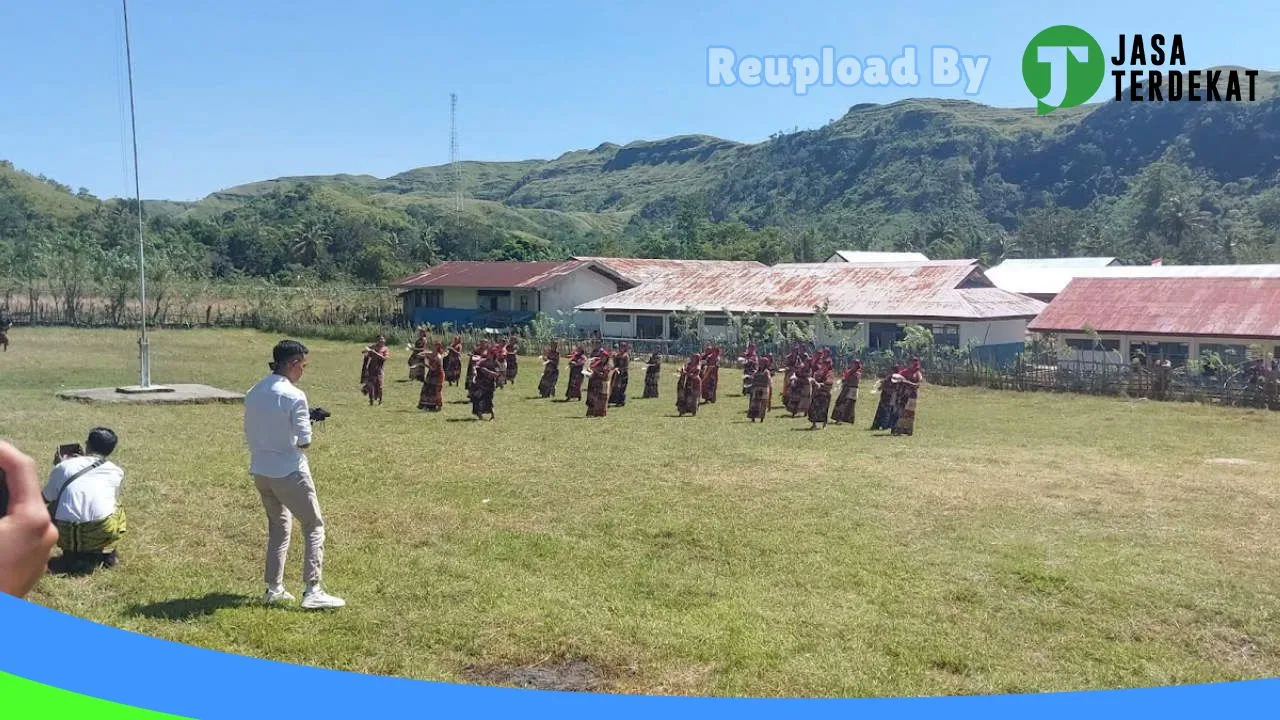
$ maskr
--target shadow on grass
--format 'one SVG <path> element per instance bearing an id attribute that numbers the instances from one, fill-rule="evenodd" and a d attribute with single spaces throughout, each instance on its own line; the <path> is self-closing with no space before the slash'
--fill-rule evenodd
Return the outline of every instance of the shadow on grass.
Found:
<path id="1" fill-rule="evenodd" d="M 202 616 L 212 615 L 218 610 L 245 607 L 251 603 L 251 599 L 245 596 L 220 593 L 211 593 L 199 598 L 183 598 L 142 605 L 134 605 L 127 612 L 130 616 L 165 620 L 186 621 Z"/>
<path id="2" fill-rule="evenodd" d="M 473 422 L 480 422 L 480 419 L 473 416 L 472 417 L 458 418 L 446 418 L 446 422 L 456 423 L 459 422 L 464 422 L 468 423 Z"/>

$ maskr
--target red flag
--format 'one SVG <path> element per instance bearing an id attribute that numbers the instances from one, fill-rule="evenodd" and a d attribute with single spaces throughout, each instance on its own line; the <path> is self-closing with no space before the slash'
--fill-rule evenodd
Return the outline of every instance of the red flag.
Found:
<path id="1" fill-rule="evenodd" d="M 1163 258 L 1155 258 L 1151 263 L 1152 266 L 1162 266 L 1163 264 Z"/>

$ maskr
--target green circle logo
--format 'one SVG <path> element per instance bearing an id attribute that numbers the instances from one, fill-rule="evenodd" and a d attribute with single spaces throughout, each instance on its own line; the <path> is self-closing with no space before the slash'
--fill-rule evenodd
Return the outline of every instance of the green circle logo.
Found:
<path id="1" fill-rule="evenodd" d="M 1060 25 L 1047 28 L 1036 35 L 1027 46 L 1022 59 L 1022 71 L 1025 84 L 1037 100 L 1037 114 L 1046 114 L 1055 109 L 1074 107 L 1088 102 L 1099 89 L 1106 74 L 1106 58 L 1099 44 L 1090 34 L 1075 26 Z"/>

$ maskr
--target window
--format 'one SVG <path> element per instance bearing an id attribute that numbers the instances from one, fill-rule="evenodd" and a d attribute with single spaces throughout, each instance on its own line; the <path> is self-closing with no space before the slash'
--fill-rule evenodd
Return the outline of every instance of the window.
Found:
<path id="1" fill-rule="evenodd" d="M 1092 339 L 1067 339 L 1065 342 L 1069 348 L 1079 351 L 1097 351 L 1118 352 L 1120 348 L 1119 340 L 1115 339 L 1101 339 L 1096 341 Z"/>
<path id="2" fill-rule="evenodd" d="M 857 321 L 834 321 L 833 324 L 835 329 L 843 331 L 854 331 L 858 330 L 860 323 Z"/>
<path id="3" fill-rule="evenodd" d="M 1159 342 L 1130 342 L 1130 353 L 1131 359 L 1143 356 L 1149 364 L 1159 360 L 1169 360 L 1174 367 L 1179 367 L 1185 364 L 1189 356 L 1189 343 Z"/>
<path id="4" fill-rule="evenodd" d="M 418 296 L 418 306 L 429 308 L 441 308 L 443 305 L 443 289 L 427 289 L 425 290 L 420 290 Z"/>
<path id="5" fill-rule="evenodd" d="M 507 290 L 492 290 L 482 289 L 477 291 L 478 305 L 479 309 L 492 311 L 509 310 L 511 306 L 511 291 Z"/>
<path id="6" fill-rule="evenodd" d="M 873 350 L 884 350 L 893 348 L 893 343 L 903 338 L 904 334 L 901 324 L 873 322 L 869 324 L 869 332 L 868 347 Z"/>
<path id="7" fill-rule="evenodd" d="M 636 316 L 636 323 L 635 334 L 638 339 L 658 339 L 662 338 L 663 324 L 662 316 L 642 316 Z"/>
<path id="8" fill-rule="evenodd" d="M 1243 364 L 1247 359 L 1247 348 L 1243 345 L 1211 344 L 1202 344 L 1199 349 L 1202 359 L 1210 353 L 1217 355 L 1219 360 L 1224 364 L 1230 366 L 1237 366 Z"/>
<path id="9" fill-rule="evenodd" d="M 934 344 L 939 346 L 960 347 L 959 332 L 959 326 L 955 324 L 932 324 L 929 328 L 933 337 Z"/>
<path id="10" fill-rule="evenodd" d="M 528 311 L 529 301 L 529 297 L 526 295 L 522 295 L 520 298 L 520 311 Z"/>
<path id="11" fill-rule="evenodd" d="M 704 327 L 726 327 L 728 324 L 728 318 L 725 316 L 705 316 L 703 320 Z"/>
<path id="12" fill-rule="evenodd" d="M 630 324 L 631 320 L 631 316 L 622 314 L 606 314 L 603 320 L 607 323 L 620 324 Z"/>

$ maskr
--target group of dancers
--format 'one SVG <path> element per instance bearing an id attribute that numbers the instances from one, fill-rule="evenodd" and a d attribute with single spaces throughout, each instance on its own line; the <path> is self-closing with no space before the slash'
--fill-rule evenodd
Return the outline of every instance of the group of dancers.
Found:
<path id="1" fill-rule="evenodd" d="M 463 383 L 476 418 L 495 420 L 494 401 L 496 390 L 514 381 L 518 374 L 519 336 L 480 341 L 469 353 L 464 375 L 462 360 L 464 349 L 460 335 L 447 346 L 432 340 L 423 328 L 409 349 L 409 379 L 422 382 L 418 408 L 433 413 L 443 409 L 443 388 Z M 856 360 L 840 374 L 840 391 L 835 393 L 836 373 L 830 348 L 819 348 L 812 353 L 796 343 L 776 371 L 784 374 L 782 406 L 792 417 L 805 416 L 815 431 L 831 423 L 853 425 L 863 370 L 862 361 Z M 590 353 L 577 345 L 569 352 L 565 402 L 582 401 L 584 377 L 586 381 L 586 416 L 605 417 L 609 407 L 625 407 L 631 361 L 631 347 L 625 340 L 612 351 L 599 341 Z M 870 430 L 890 430 L 895 435 L 913 435 L 917 398 L 924 379 L 919 358 L 912 358 L 906 368 L 896 363 L 879 379 L 880 399 Z M 676 405 L 678 416 L 696 415 L 700 405 L 716 403 L 722 349 L 713 343 L 689 357 L 677 374 Z M 770 355 L 758 355 L 752 343 L 738 360 L 742 370 L 742 396 L 748 398 L 748 419 L 762 422 L 773 409 L 774 360 Z M 371 404 L 382 402 L 384 367 L 389 355 L 384 335 L 363 351 L 361 388 Z M 540 358 L 543 370 L 538 387 L 540 398 L 554 397 L 559 379 L 561 355 L 557 342 L 547 345 Z M 645 363 L 643 399 L 659 398 L 662 357 L 655 351 Z"/>
<path id="2" fill-rule="evenodd" d="M 852 425 L 855 421 L 856 408 L 863 372 L 863 362 L 856 359 L 842 372 L 840 390 L 832 404 L 836 376 L 832 354 L 829 348 L 821 348 L 812 354 L 796 343 L 784 359 L 781 369 L 784 379 L 782 405 L 791 417 L 804 416 L 810 421 L 812 430 L 825 428 L 828 422 Z M 919 358 L 912 357 L 906 369 L 896 363 L 879 379 L 880 399 L 870 430 L 889 430 L 895 435 L 912 435 L 919 389 L 924 380 Z M 773 408 L 773 358 L 768 355 L 757 355 L 755 345 L 750 343 L 739 361 L 743 368 L 743 395 L 749 398 L 748 419 L 763 422 Z"/>

